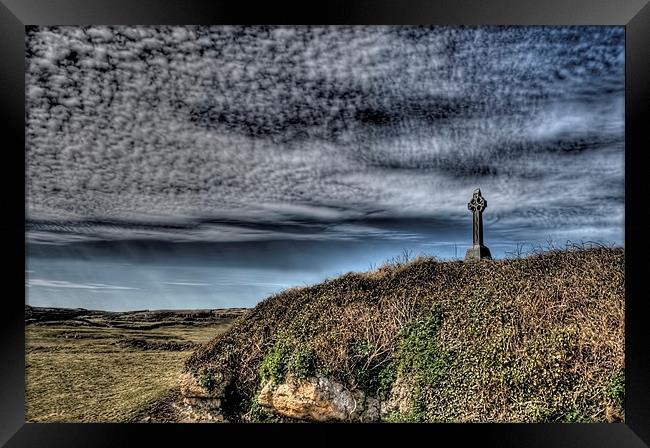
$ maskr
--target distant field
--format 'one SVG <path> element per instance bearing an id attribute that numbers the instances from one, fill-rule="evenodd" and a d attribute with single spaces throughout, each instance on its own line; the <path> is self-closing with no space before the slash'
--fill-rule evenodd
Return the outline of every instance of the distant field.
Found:
<path id="1" fill-rule="evenodd" d="M 238 311 L 231 315 L 191 317 L 136 313 L 125 314 L 88 312 L 62 318 L 55 309 L 34 314 L 34 307 L 27 312 L 26 343 L 26 413 L 28 422 L 124 422 L 143 421 L 151 416 L 152 421 L 177 421 L 183 418 L 173 404 L 178 394 L 178 378 L 185 360 L 198 344 L 204 343 L 229 328 Z"/>

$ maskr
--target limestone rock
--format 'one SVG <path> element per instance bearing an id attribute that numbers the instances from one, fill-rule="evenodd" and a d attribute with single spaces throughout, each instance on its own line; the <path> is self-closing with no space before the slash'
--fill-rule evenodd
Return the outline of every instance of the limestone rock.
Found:
<path id="1" fill-rule="evenodd" d="M 209 390 L 201 385 L 196 377 L 192 373 L 186 372 L 180 375 L 180 388 L 182 396 L 186 398 L 222 398 L 224 394 L 225 389 L 229 382 L 229 379 L 217 374 L 215 380 L 216 382 L 213 387 Z"/>
<path id="2" fill-rule="evenodd" d="M 207 389 L 200 384 L 198 379 L 191 373 L 187 372 L 180 375 L 180 388 L 182 399 L 182 403 L 187 406 L 186 411 L 190 415 L 194 421 L 223 421 L 222 410 L 221 408 L 225 390 L 230 379 L 218 375 L 214 375 L 215 383 L 210 390 Z"/>
<path id="3" fill-rule="evenodd" d="M 271 380 L 265 384 L 258 397 L 258 404 L 280 415 L 300 420 L 327 421 L 379 421 L 380 408 L 379 401 L 371 397 L 366 397 L 362 391 L 349 391 L 343 384 L 321 376 L 303 379 L 288 377 L 283 384 L 276 385 Z"/>

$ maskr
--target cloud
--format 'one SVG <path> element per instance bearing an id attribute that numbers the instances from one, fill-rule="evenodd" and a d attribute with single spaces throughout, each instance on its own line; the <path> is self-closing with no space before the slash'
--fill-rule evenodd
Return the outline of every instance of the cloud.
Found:
<path id="1" fill-rule="evenodd" d="M 490 204 L 485 216 L 495 232 L 528 239 L 543 232 L 571 235 L 583 231 L 595 238 L 608 236 L 622 243 L 624 114 L 624 33 L 622 27 L 284 27 L 113 27 L 42 27 L 30 29 L 27 38 L 27 191 L 28 239 L 33 242 L 65 243 L 88 240 L 247 241 L 285 239 L 409 238 L 410 232 L 377 224 L 380 220 L 434 219 L 452 227 L 468 216 L 465 205 L 474 188 L 480 185 Z"/>
<path id="2" fill-rule="evenodd" d="M 186 282 L 161 282 L 161 284 L 176 286 L 212 286 L 214 285 L 210 283 L 206 283 Z"/>
<path id="3" fill-rule="evenodd" d="M 137 288 L 96 283 L 77 283 L 68 281 L 58 280 L 36 279 L 29 279 L 26 283 L 27 287 L 61 288 L 70 289 L 106 290 L 137 290 Z"/>

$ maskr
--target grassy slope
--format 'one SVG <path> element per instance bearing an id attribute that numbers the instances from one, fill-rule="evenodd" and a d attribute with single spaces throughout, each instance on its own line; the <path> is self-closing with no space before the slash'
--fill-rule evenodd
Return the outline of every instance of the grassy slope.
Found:
<path id="1" fill-rule="evenodd" d="M 26 412 L 28 421 L 47 422 L 121 422 L 136 420 L 144 417 L 149 407 L 177 389 L 178 378 L 184 361 L 191 354 L 191 348 L 186 348 L 181 344 L 204 343 L 227 328 L 230 323 L 195 326 L 190 323 L 149 329 L 82 326 L 77 322 L 54 321 L 48 324 L 28 325 L 26 329 Z M 133 341 L 142 341 L 162 347 L 167 343 L 174 342 L 180 345 L 177 349 L 143 349 L 127 344 Z M 151 321 L 142 325 L 151 326 Z"/>
<path id="2" fill-rule="evenodd" d="M 387 419 L 393 421 L 615 421 L 623 418 L 624 369 L 624 255 L 622 249 L 602 249 L 554 251 L 525 258 L 467 263 L 458 261 L 441 262 L 428 258 L 385 266 L 370 273 L 352 273 L 311 287 L 291 289 L 263 301 L 226 332 L 195 352 L 185 364 L 207 386 L 216 372 L 235 378 L 224 405 L 226 416 L 233 420 L 267 418 L 255 404 L 255 394 L 268 377 L 280 381 L 288 373 L 299 376 L 325 374 L 395 405 Z"/>

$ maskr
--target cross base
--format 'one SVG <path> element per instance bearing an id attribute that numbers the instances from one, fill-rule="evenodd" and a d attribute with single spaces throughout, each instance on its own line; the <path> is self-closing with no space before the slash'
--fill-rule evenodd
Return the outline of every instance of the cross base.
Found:
<path id="1" fill-rule="evenodd" d="M 466 253 L 465 260 L 471 260 L 492 259 L 491 254 L 489 248 L 483 245 L 474 245 L 468 249 Z"/>

